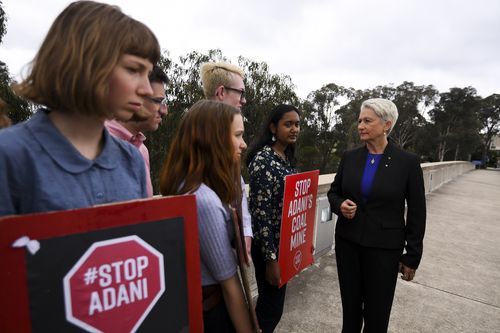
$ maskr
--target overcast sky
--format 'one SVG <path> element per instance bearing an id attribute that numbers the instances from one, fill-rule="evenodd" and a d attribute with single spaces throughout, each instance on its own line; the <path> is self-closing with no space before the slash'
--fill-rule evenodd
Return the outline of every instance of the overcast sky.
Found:
<path id="1" fill-rule="evenodd" d="M 418 85 L 432 84 L 442 92 L 452 87 L 473 86 L 483 98 L 500 90 L 500 0 L 274 0 L 214 1 L 192 0 L 161 1 L 139 0 L 105 1 L 120 6 L 124 12 L 148 25 L 157 36 L 163 49 L 168 50 L 174 59 L 194 50 L 202 52 L 218 48 L 235 64 L 239 55 L 269 64 L 270 72 L 290 75 L 300 97 L 305 98 L 307 94 L 329 83 L 360 89 L 372 88 L 378 85 L 399 84 L 406 80 Z M 0 48 L 0 59 L 7 64 L 12 75 L 19 77 L 22 67 L 32 59 L 54 19 L 71 1 L 57 0 L 1 0 L 8 17 L 7 33 Z"/>

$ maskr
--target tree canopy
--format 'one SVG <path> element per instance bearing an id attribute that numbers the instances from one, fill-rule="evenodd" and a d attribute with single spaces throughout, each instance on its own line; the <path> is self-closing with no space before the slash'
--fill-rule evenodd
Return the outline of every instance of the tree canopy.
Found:
<path id="1" fill-rule="evenodd" d="M 367 98 L 380 97 L 392 100 L 398 108 L 399 118 L 390 136 L 392 141 L 404 149 L 415 152 L 420 155 L 423 161 L 470 160 L 471 156 L 481 155 L 483 161 L 496 162 L 496 156 L 488 150 L 492 138 L 500 133 L 500 95 L 496 93 L 483 99 L 473 87 L 453 88 L 445 92 L 440 92 L 432 85 L 417 86 L 412 82 L 406 81 L 397 86 L 388 85 L 362 90 L 331 83 L 320 85 L 320 88 L 309 93 L 306 99 L 299 99 L 292 79 L 289 75 L 273 73 L 266 62 L 239 56 L 236 63 L 246 72 L 245 82 L 247 103 L 243 108 L 246 141 L 249 145 L 262 125 L 263 119 L 277 104 L 286 103 L 298 106 L 302 113 L 301 128 L 297 149 L 299 166 L 302 171 L 319 169 L 321 173 L 335 172 L 342 153 L 360 144 L 357 132 L 357 120 L 361 103 Z M 194 51 L 175 59 L 171 58 L 168 51 L 164 51 L 159 64 L 170 79 L 166 87 L 169 110 L 169 114 L 156 132 L 149 134 L 146 143 L 149 148 L 153 183 L 157 183 L 163 160 L 183 113 L 197 101 L 203 98 L 199 69 L 201 64 L 208 61 L 229 61 L 218 48 L 204 53 Z M 30 118 L 35 106 L 13 93 L 11 86 L 13 82 L 5 63 L 0 60 L 0 96 L 7 104 L 8 115 L 15 124 Z M 0 44 L 6 32 L 6 15 L 0 0 Z"/>
<path id="2" fill-rule="evenodd" d="M 13 123 L 21 122 L 29 118 L 32 114 L 33 106 L 30 102 L 18 96 L 12 91 L 11 86 L 13 82 L 12 77 L 11 79 L 7 65 L 0 59 L 0 98 L 6 103 L 5 110 L 1 110 L 6 113 Z M 3 4 L 0 0 L 0 44 L 2 43 L 4 35 L 6 34 L 7 28 L 7 19 L 6 14 L 3 8 Z"/>

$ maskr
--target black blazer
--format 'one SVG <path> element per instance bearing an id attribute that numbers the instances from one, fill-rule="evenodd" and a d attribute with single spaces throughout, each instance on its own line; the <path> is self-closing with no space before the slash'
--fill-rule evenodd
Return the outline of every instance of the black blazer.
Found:
<path id="1" fill-rule="evenodd" d="M 365 203 L 361 193 L 361 182 L 368 151 L 365 147 L 345 152 L 342 158 L 335 178 L 328 193 L 328 198 L 333 212 L 338 215 L 335 235 L 363 246 L 381 248 L 396 249 L 405 247 L 406 251 L 401 260 L 406 266 L 416 269 L 420 262 L 422 254 L 426 219 L 426 210 L 425 193 L 422 170 L 420 166 L 419 158 L 414 154 L 403 151 L 389 142 L 379 163 L 373 182 L 370 194 Z M 349 199 L 357 203 L 357 210 L 354 218 L 350 220 L 345 218 L 340 211 L 340 205 L 345 199 Z M 407 204 L 407 214 L 405 223 L 405 200 Z"/>

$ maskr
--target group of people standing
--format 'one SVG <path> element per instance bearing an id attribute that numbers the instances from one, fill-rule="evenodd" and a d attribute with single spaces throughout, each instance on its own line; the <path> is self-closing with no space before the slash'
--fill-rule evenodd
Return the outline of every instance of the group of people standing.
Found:
<path id="1" fill-rule="evenodd" d="M 201 77 L 206 99 L 198 102 L 189 109 L 182 119 L 165 160 L 160 179 L 161 195 L 196 194 L 203 292 L 204 326 L 206 332 L 252 332 L 252 323 L 237 272 L 237 262 L 233 249 L 235 231 L 231 222 L 231 209 L 235 209 L 241 217 L 248 262 L 254 264 L 259 295 L 255 312 L 262 332 L 273 332 L 282 316 L 286 287 L 278 288 L 280 273 L 278 262 L 278 253 L 284 181 L 285 176 L 296 172 L 294 152 L 300 128 L 300 112 L 296 107 L 284 104 L 278 106 L 272 110 L 257 137 L 250 146 L 247 158 L 250 180 L 250 205 L 248 205 L 245 190 L 245 184 L 241 176 L 242 155 L 248 146 L 243 139 L 244 125 L 241 107 L 246 103 L 243 71 L 236 66 L 226 63 L 204 63 L 201 68 Z"/>
<path id="2" fill-rule="evenodd" d="M 156 65 L 160 58 L 160 46 L 153 32 L 143 24 L 122 13 L 118 7 L 91 1 L 78 1 L 69 5 L 55 20 L 31 65 L 28 77 L 14 88 L 18 94 L 42 106 L 28 121 L 0 131 L 0 216 L 80 208 L 107 203 L 151 197 L 153 192 L 144 132 L 155 131 L 168 111 L 165 95 L 166 76 Z M 237 271 L 238 263 L 234 254 L 235 229 L 231 223 L 233 209 L 242 222 L 247 264 L 254 264 L 259 295 L 255 310 L 261 332 L 273 332 L 283 313 L 286 285 L 280 288 L 279 245 L 285 176 L 298 172 L 295 151 L 301 125 L 301 112 L 296 106 L 281 104 L 270 111 L 261 129 L 248 148 L 245 162 L 244 119 L 241 109 L 246 102 L 243 71 L 236 66 L 224 62 L 203 64 L 200 70 L 205 98 L 185 112 L 167 154 L 160 175 L 160 191 L 162 195 L 194 194 L 196 199 L 200 248 L 204 330 L 208 332 L 255 332 Z M 387 139 L 397 119 L 397 109 L 391 101 L 371 98 L 362 104 L 358 128 L 364 147 L 344 154 L 328 196 L 332 209 L 339 217 L 336 233 L 336 252 L 344 317 L 343 332 L 359 332 L 364 324 L 364 332 L 385 332 L 387 328 L 398 271 L 410 282 L 422 256 L 422 243 L 425 226 L 425 199 L 421 169 L 416 156 L 402 151 Z M 249 202 L 241 173 L 242 161 L 246 164 L 250 178 Z"/>

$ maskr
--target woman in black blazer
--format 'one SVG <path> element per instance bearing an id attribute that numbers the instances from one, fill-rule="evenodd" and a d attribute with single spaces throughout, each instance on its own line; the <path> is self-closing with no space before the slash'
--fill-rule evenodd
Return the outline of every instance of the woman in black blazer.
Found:
<path id="1" fill-rule="evenodd" d="M 364 332 L 387 332 L 398 272 L 400 271 L 404 280 L 411 281 L 420 262 L 422 254 L 426 215 L 425 194 L 422 171 L 418 157 L 414 154 L 403 151 L 390 142 L 387 137 L 396 122 L 398 115 L 397 107 L 389 100 L 377 98 L 363 101 L 358 121 L 358 133 L 365 146 L 344 153 L 334 180 L 328 193 L 328 198 L 333 212 L 338 215 L 335 238 L 335 248 L 343 312 L 343 332 L 360 332 L 364 322 Z M 405 201 L 407 205 L 406 222 L 405 219 Z"/>

